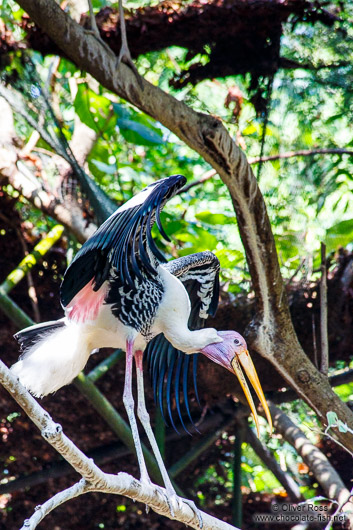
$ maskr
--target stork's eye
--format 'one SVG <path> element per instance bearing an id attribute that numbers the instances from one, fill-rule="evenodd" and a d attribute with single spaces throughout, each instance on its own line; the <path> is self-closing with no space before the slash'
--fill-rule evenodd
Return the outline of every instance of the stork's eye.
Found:
<path id="1" fill-rule="evenodd" d="M 240 340 L 236 338 L 235 340 L 234 338 L 234 343 L 235 345 L 239 345 L 240 344 Z"/>

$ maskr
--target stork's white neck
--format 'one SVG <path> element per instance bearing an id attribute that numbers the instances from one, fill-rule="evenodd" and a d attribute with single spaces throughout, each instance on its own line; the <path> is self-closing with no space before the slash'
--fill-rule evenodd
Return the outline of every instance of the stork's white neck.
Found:
<path id="1" fill-rule="evenodd" d="M 208 345 L 213 343 L 222 342 L 223 339 L 218 335 L 216 330 L 212 328 L 207 328 L 195 331 L 190 331 L 188 327 L 188 322 L 191 308 L 189 296 L 185 288 L 178 278 L 174 276 L 161 265 L 157 269 L 164 288 L 164 295 L 158 310 L 154 327 L 154 330 L 158 333 L 162 332 L 172 345 L 176 348 L 186 353 L 195 353 L 200 351 Z"/>

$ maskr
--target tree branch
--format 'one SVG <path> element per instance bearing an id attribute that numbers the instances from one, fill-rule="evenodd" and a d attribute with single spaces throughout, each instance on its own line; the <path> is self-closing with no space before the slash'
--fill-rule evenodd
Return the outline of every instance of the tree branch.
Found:
<path id="1" fill-rule="evenodd" d="M 240 233 L 246 253 L 257 305 L 257 319 L 248 331 L 251 344 L 272 363 L 286 380 L 309 405 L 325 423 L 327 411 L 335 410 L 340 420 L 348 424 L 353 424 L 353 414 L 332 390 L 326 377 L 319 373 L 302 350 L 295 333 L 291 319 L 283 281 L 281 276 L 275 244 L 263 197 L 245 156 L 236 145 L 221 122 L 214 117 L 193 111 L 184 104 L 143 79 L 137 80 L 133 71 L 122 62 L 118 67 L 116 61 L 96 39 L 75 22 L 52 0 L 19 0 L 19 3 L 75 64 L 92 75 L 103 85 L 162 123 L 210 163 L 228 187 L 237 216 Z M 341 440 L 346 446 L 353 450 L 353 436 L 349 433 L 337 433 Z"/>
<path id="2" fill-rule="evenodd" d="M 18 491 L 46 482 L 50 479 L 62 477 L 74 472 L 71 466 L 64 460 L 55 461 L 47 463 L 44 468 L 29 474 L 24 474 L 13 480 L 0 484 L 0 495 L 13 492 Z M 120 442 L 117 442 L 95 448 L 86 455 L 100 465 L 107 464 L 113 460 L 116 461 L 136 452 Z M 207 435 L 210 431 L 215 432 L 225 420 L 226 415 L 220 412 L 216 412 L 208 415 L 202 423 L 202 431 L 203 435 Z M 179 433 L 171 431 L 166 438 L 166 442 L 172 442 L 179 441 L 189 435 L 184 430 Z M 173 473 L 172 470 L 173 465 L 168 471 L 169 475 L 174 477 L 178 474 L 178 470 Z M 184 420 L 188 430 L 192 429 L 192 424 Z M 141 438 L 141 442 L 149 442 L 144 434 Z M 179 461 L 176 461 L 176 468 L 179 469 Z M 183 456 L 180 460 L 180 464 L 184 463 Z M 193 463 L 190 458 L 188 464 Z"/>
<path id="3" fill-rule="evenodd" d="M 0 360 L 0 382 L 40 430 L 44 439 L 57 450 L 83 478 L 80 482 L 54 496 L 37 509 L 33 515 L 24 524 L 23 529 L 34 529 L 37 525 L 48 513 L 61 504 L 79 495 L 92 491 L 124 495 L 130 498 L 145 503 L 155 511 L 171 519 L 185 523 L 195 529 L 199 528 L 198 515 L 179 497 L 179 502 L 173 506 L 174 515 L 172 517 L 170 506 L 163 489 L 155 485 L 143 484 L 126 473 L 120 473 L 116 475 L 105 473 L 90 459 L 82 452 L 75 445 L 63 432 L 61 426 L 53 421 L 49 415 L 25 389 L 4 364 Z M 201 511 L 204 530 L 230 530 L 235 528 Z"/>
<path id="4" fill-rule="evenodd" d="M 270 409 L 276 431 L 282 435 L 284 439 L 292 445 L 312 472 L 328 498 L 336 501 L 340 504 L 347 502 L 350 496 L 350 492 L 346 487 L 338 474 L 330 463 L 326 456 L 313 444 L 308 439 L 298 426 L 294 424 L 288 416 L 273 404 L 270 404 Z M 347 511 L 353 510 L 353 504 L 349 503 L 346 507 Z"/>
<path id="5" fill-rule="evenodd" d="M 279 67 L 288 66 L 293 68 L 294 62 L 280 57 L 279 40 L 283 30 L 283 25 L 290 15 L 294 15 L 303 23 L 313 24 L 319 20 L 330 27 L 339 17 L 322 8 L 319 9 L 308 0 L 271 0 L 234 0 L 230 3 L 225 1 L 210 0 L 206 3 L 196 0 L 183 4 L 178 4 L 177 8 L 168 2 L 162 1 L 155 5 L 147 5 L 126 13 L 126 29 L 132 57 L 173 46 L 180 46 L 189 50 L 189 58 L 195 57 L 198 53 L 209 56 L 207 65 L 194 64 L 172 80 L 181 87 L 189 82 L 194 84 L 206 78 L 213 78 L 250 72 L 254 77 L 263 76 L 271 76 Z M 81 22 L 92 29 L 97 25 L 95 31 L 118 56 L 121 39 L 119 23 L 119 12 L 117 8 L 105 6 L 95 17 L 86 15 Z M 60 52 L 55 44 L 38 28 L 23 19 L 21 26 L 27 33 L 28 45 L 44 54 Z M 3 48 L 14 47 L 11 37 L 4 41 Z M 308 65 L 297 65 L 299 69 Z M 193 31 L 194 26 L 198 28 L 197 32 Z M 206 44 L 209 49 L 205 51 Z"/>
<path id="6" fill-rule="evenodd" d="M 345 155 L 343 154 L 353 155 L 353 150 L 342 148 L 323 148 L 319 149 L 291 151 L 274 155 L 265 156 L 259 157 L 249 157 L 247 162 L 251 165 L 264 162 L 290 158 L 295 157 L 302 157 L 320 155 L 328 154 L 332 154 Z M 192 181 L 179 191 L 179 194 L 188 191 L 193 187 L 197 186 L 214 177 L 217 174 L 217 170 L 211 169 L 203 174 L 199 179 Z"/>
<path id="7" fill-rule="evenodd" d="M 349 149 L 341 148 L 317 148 L 319 149 L 303 150 L 291 151 L 274 155 L 259 157 L 248 158 L 249 164 L 254 164 L 262 162 L 271 161 L 282 159 L 286 159 L 294 157 L 300 157 L 320 155 L 327 154 L 332 154 L 345 155 L 343 154 L 353 155 L 353 150 Z"/>
<path id="8" fill-rule="evenodd" d="M 329 382 L 332 388 L 333 387 L 339 386 L 353 381 L 353 369 L 345 368 L 346 369 L 340 370 L 329 376 Z M 283 391 L 279 391 L 271 395 L 271 401 L 276 404 L 287 403 L 295 400 L 299 398 L 299 397 L 295 390 L 291 389 Z"/>

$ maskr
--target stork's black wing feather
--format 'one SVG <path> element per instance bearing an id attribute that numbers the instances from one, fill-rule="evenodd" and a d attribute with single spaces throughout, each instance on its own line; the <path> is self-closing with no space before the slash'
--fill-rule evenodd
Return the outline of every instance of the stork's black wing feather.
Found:
<path id="1" fill-rule="evenodd" d="M 155 401 L 165 419 L 164 402 L 164 395 L 170 423 L 178 433 L 172 414 L 172 400 L 174 392 L 176 408 L 182 426 L 188 433 L 183 420 L 180 399 L 182 393 L 186 412 L 192 423 L 187 391 L 190 361 L 192 358 L 193 383 L 196 397 L 199 404 L 196 380 L 198 354 L 187 354 L 174 348 L 164 336 L 160 334 L 149 342 L 145 350 L 145 357 L 147 361 L 147 366 L 151 377 Z M 191 311 L 188 324 L 190 330 L 203 329 L 207 317 L 215 314 L 218 305 L 219 291 L 219 261 L 215 255 L 208 251 L 179 258 L 164 265 L 166 269 L 181 281 L 187 290 L 191 304 Z"/>
<path id="2" fill-rule="evenodd" d="M 112 266 L 119 275 L 122 282 L 134 286 L 131 276 L 133 274 L 139 277 L 156 277 L 156 265 L 166 261 L 152 239 L 151 229 L 155 221 L 162 235 L 165 236 L 160 219 L 160 212 L 166 201 L 174 195 L 186 182 L 185 176 L 175 175 L 153 183 L 121 207 L 103 223 L 93 235 L 89 238 L 76 255 L 65 274 L 61 289 L 61 300 L 63 307 L 67 306 L 77 293 L 88 283 L 93 279 L 93 289 L 97 291 L 108 277 Z"/>

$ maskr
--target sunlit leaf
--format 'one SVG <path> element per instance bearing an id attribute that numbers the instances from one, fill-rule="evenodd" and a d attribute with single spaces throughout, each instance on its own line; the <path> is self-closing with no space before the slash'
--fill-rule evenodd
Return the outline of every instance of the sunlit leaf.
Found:
<path id="1" fill-rule="evenodd" d="M 218 225 L 231 224 L 236 222 L 236 217 L 219 213 L 214 214 L 209 211 L 205 211 L 196 214 L 195 217 L 199 220 L 211 225 Z"/>
<path id="2" fill-rule="evenodd" d="M 336 249 L 340 246 L 344 247 L 349 244 L 353 242 L 353 219 L 343 221 L 333 226 L 326 231 L 326 236 L 325 241 L 327 248 L 328 252 Z"/>

